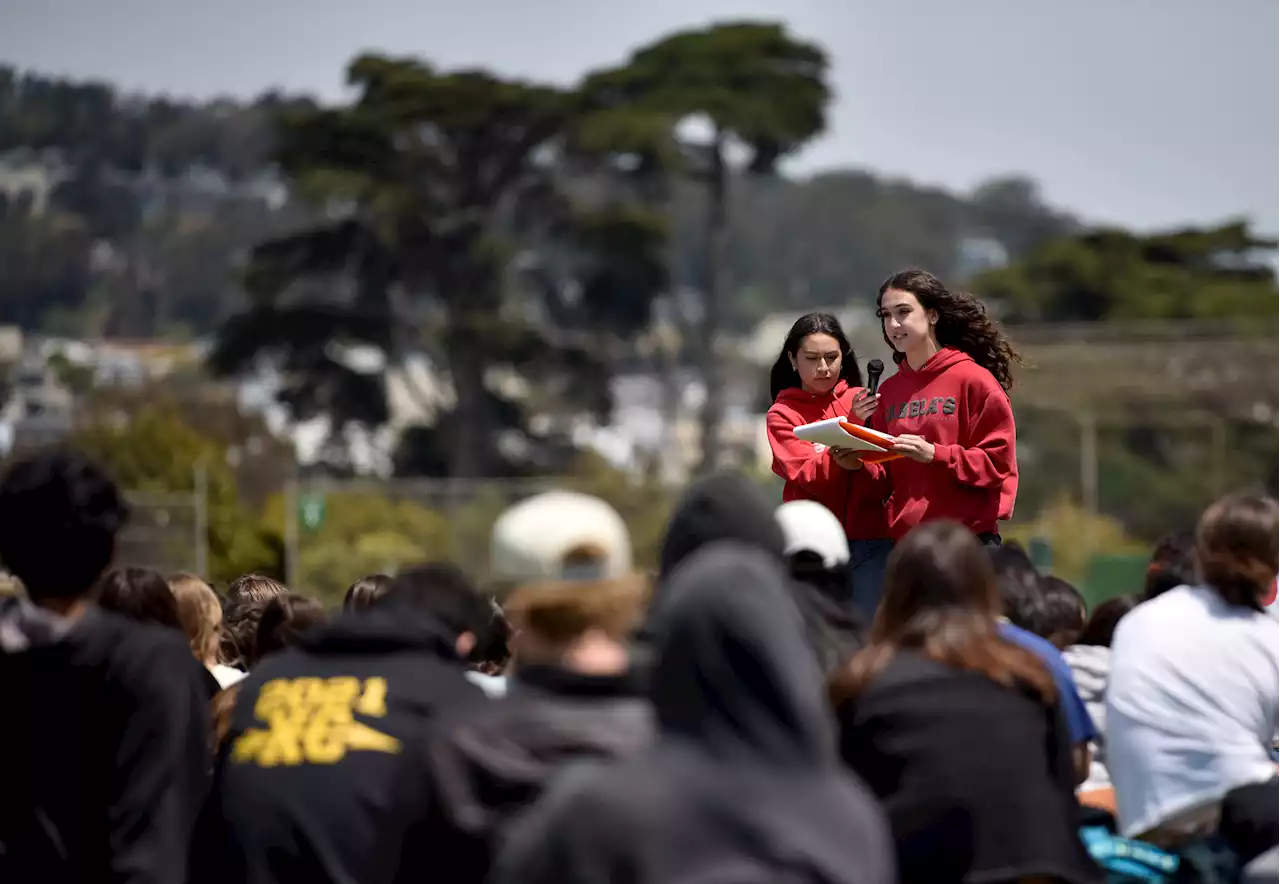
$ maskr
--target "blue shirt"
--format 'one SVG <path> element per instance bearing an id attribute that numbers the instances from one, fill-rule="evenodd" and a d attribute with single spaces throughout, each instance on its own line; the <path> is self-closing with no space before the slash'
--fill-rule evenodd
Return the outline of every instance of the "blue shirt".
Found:
<path id="1" fill-rule="evenodd" d="M 1056 647 L 1048 641 L 1011 623 L 1001 621 L 998 628 L 1000 636 L 1032 653 L 1040 658 L 1053 677 L 1060 697 L 1060 704 L 1066 720 L 1070 740 L 1073 745 L 1094 740 L 1097 736 L 1097 732 L 1085 706 L 1078 693 L 1069 667 Z"/>

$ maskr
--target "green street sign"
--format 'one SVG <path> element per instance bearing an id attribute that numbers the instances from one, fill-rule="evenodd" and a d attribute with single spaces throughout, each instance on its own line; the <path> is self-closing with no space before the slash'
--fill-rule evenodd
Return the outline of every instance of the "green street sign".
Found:
<path id="1" fill-rule="evenodd" d="M 324 522 L 326 511 L 326 503 L 323 494 L 314 493 L 301 496 L 299 503 L 299 516 L 302 526 L 310 531 L 316 531 Z"/>
<path id="2" fill-rule="evenodd" d="M 1052 571 L 1053 556 L 1051 543 L 1048 539 L 1038 536 L 1030 539 L 1028 546 L 1028 555 L 1035 567 L 1044 572 Z"/>

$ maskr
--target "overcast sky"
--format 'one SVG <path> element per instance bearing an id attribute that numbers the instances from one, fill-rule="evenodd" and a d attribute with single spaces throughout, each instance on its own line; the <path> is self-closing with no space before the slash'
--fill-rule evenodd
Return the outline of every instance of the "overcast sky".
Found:
<path id="1" fill-rule="evenodd" d="M 1268 231 L 1277 230 L 1279 95 L 1277 87 L 1278 0 L 741 0 L 215 0 L 0 0 L 0 61 L 49 73 L 104 78 L 127 88 L 189 96 L 251 96 L 271 87 L 341 98 L 344 64 L 360 50 L 420 55 L 446 66 L 483 65 L 513 74 L 566 83 L 673 29 L 729 18 L 783 18 L 798 34 L 820 41 L 830 53 L 836 98 L 828 134 L 791 164 L 799 172 L 855 165 L 962 190 L 996 174 L 1025 173 L 1039 179 L 1049 200 L 1093 220 L 1151 228 L 1249 215 Z"/>

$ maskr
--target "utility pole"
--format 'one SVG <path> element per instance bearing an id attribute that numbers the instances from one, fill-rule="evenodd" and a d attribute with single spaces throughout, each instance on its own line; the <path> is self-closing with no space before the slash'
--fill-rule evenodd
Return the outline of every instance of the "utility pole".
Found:
<path id="1" fill-rule="evenodd" d="M 284 534 L 285 582 L 291 589 L 294 587 L 297 573 L 299 536 L 298 525 L 298 482 L 296 473 L 287 480 L 284 490 Z"/>
<path id="2" fill-rule="evenodd" d="M 194 465 L 193 490 L 195 549 L 195 561 L 196 573 L 201 579 L 208 580 L 208 534 L 208 472 L 203 456 Z"/>
<path id="3" fill-rule="evenodd" d="M 1081 435 L 1079 448 L 1082 507 L 1090 517 L 1086 531 L 1088 536 L 1084 538 L 1085 548 L 1089 553 L 1093 553 L 1095 540 L 1093 536 L 1094 520 L 1098 513 L 1099 506 L 1098 421 L 1092 410 L 1084 410 L 1079 415 Z"/>

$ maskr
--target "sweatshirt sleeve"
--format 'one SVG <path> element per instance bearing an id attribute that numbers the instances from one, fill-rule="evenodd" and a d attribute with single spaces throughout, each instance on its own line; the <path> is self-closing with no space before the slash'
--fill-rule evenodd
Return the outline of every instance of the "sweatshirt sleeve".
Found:
<path id="1" fill-rule="evenodd" d="M 1013 413 L 1006 392 L 992 381 L 990 386 L 984 384 L 968 392 L 969 409 L 967 426 L 961 436 L 966 443 L 935 445 L 935 461 L 945 467 L 960 484 L 978 488 L 999 488 L 1015 470 L 1015 441 L 1016 433 Z"/>
<path id="2" fill-rule="evenodd" d="M 838 472 L 843 472 L 830 457 L 827 449 L 817 449 L 812 443 L 796 438 L 794 434 L 795 425 L 782 413 L 771 410 L 767 416 L 767 432 L 773 456 L 773 472 L 787 482 L 796 484 L 810 490 L 817 490 L 831 483 Z"/>
<path id="3" fill-rule="evenodd" d="M 205 694 L 196 663 L 182 642 L 159 642 L 135 656 L 125 686 L 134 704 L 116 753 L 116 785 L 108 810 L 111 850 L 112 882 L 135 884 L 169 884 L 186 880 L 188 847 L 206 791 L 209 766 L 209 730 Z"/>

